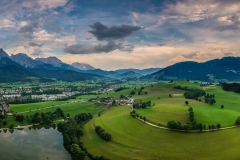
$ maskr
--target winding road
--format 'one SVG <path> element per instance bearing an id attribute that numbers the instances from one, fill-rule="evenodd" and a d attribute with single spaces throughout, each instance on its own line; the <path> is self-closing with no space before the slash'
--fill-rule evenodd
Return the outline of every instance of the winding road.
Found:
<path id="1" fill-rule="evenodd" d="M 240 125 L 225 127 L 217 129 L 209 130 L 210 129 L 206 130 L 201 130 L 203 131 L 197 130 L 186 130 L 188 131 L 184 130 L 175 130 L 160 126 L 154 124 L 143 120 L 137 117 L 135 118 L 137 119 L 148 125 L 152 126 L 153 127 L 162 129 L 167 130 L 173 131 L 184 132 L 208 132 L 222 130 L 230 129 L 238 127 L 240 127 Z M 132 111 L 133 111 L 133 107 L 134 106 L 130 105 Z"/>

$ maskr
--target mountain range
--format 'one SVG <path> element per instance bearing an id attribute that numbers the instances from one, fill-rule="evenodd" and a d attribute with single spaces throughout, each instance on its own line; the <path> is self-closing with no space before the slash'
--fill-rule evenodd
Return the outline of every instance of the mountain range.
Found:
<path id="1" fill-rule="evenodd" d="M 101 76 L 92 74 L 89 74 L 78 72 L 76 68 L 61 61 L 55 57 L 52 57 L 44 59 L 33 59 L 25 54 L 21 53 L 14 55 L 8 56 L 8 54 L 2 49 L 0 49 L 0 81 L 1 83 L 6 82 L 16 82 L 20 81 L 25 82 L 32 81 L 33 77 L 35 80 L 36 78 L 43 82 L 56 80 L 71 81 L 93 80 L 97 78 L 101 78 Z"/>
<path id="2" fill-rule="evenodd" d="M 3 49 L 0 49 L 0 82 L 30 81 L 34 78 L 36 78 L 40 81 L 50 81 L 57 80 L 70 81 L 93 80 L 106 77 L 110 78 L 121 79 L 136 79 L 152 81 L 171 80 L 180 80 L 184 79 L 202 81 L 208 82 L 231 81 L 240 81 L 240 57 L 226 57 L 219 59 L 215 59 L 208 61 L 200 63 L 191 61 L 181 62 L 172 65 L 162 69 L 162 68 L 134 69 L 135 68 L 125 69 L 121 69 L 113 71 L 107 71 L 96 68 L 86 63 L 81 63 L 77 62 L 70 64 L 72 65 L 63 62 L 56 57 L 40 58 L 33 59 L 27 55 L 22 53 L 17 53 L 19 54 L 9 56 Z"/>
<path id="3" fill-rule="evenodd" d="M 34 78 L 36 78 L 40 81 L 50 81 L 57 80 L 70 81 L 93 80 L 99 78 L 107 77 L 120 79 L 136 77 L 140 77 L 144 75 L 152 73 L 159 70 L 161 68 L 153 68 L 141 70 L 139 69 L 124 69 L 113 71 L 107 71 L 96 68 L 86 63 L 82 63 L 76 62 L 71 64 L 71 65 L 63 62 L 56 57 L 40 58 L 33 59 L 26 54 L 22 53 L 15 54 L 10 56 L 2 49 L 0 49 L 0 73 L 2 73 L 0 76 L 0 82 L 5 82 L 26 81 L 30 81 Z"/>
<path id="4" fill-rule="evenodd" d="M 190 61 L 182 62 L 174 64 L 152 74 L 142 77 L 141 79 L 158 81 L 163 80 L 184 80 L 182 79 L 195 80 L 209 82 L 233 81 L 240 81 L 240 57 L 224 57 L 220 59 L 215 59 L 201 63 Z"/>

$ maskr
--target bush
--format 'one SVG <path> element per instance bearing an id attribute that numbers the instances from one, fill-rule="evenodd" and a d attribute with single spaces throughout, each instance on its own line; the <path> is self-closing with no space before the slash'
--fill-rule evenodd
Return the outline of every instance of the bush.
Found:
<path id="1" fill-rule="evenodd" d="M 235 122 L 235 125 L 240 125 L 240 115 Z"/>
<path id="2" fill-rule="evenodd" d="M 99 126 L 96 126 L 95 129 L 96 133 L 102 138 L 107 141 L 110 141 L 112 136 Z"/>

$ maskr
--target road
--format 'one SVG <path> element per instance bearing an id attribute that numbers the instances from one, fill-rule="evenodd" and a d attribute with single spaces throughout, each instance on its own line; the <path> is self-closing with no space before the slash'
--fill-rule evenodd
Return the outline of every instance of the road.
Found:
<path id="1" fill-rule="evenodd" d="M 222 130 L 230 129 L 238 127 L 240 127 L 240 125 L 225 127 L 218 129 L 208 130 L 210 129 L 201 131 L 199 130 L 187 130 L 189 131 L 181 130 L 173 130 L 165 127 L 159 126 L 149 122 L 143 120 L 137 117 L 136 118 L 144 123 L 153 127 L 162 129 L 167 130 L 182 132 L 208 132 Z M 133 111 L 133 108 L 131 104 L 130 106 L 132 111 Z"/>

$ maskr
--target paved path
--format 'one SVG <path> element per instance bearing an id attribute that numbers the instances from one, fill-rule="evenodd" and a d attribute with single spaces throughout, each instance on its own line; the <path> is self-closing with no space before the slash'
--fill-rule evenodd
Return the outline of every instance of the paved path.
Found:
<path id="1" fill-rule="evenodd" d="M 220 130 L 232 129 L 233 128 L 240 127 L 240 125 L 234 126 L 224 127 L 219 129 L 207 130 L 199 131 L 201 130 L 187 130 L 189 131 L 181 130 L 173 130 L 165 127 L 159 126 L 149 122 L 143 120 L 137 117 L 136 116 L 137 119 L 153 127 L 160 128 L 161 129 L 174 131 L 183 132 L 208 132 Z M 133 112 L 133 108 L 131 104 L 130 108 L 131 106 L 131 108 Z"/>

